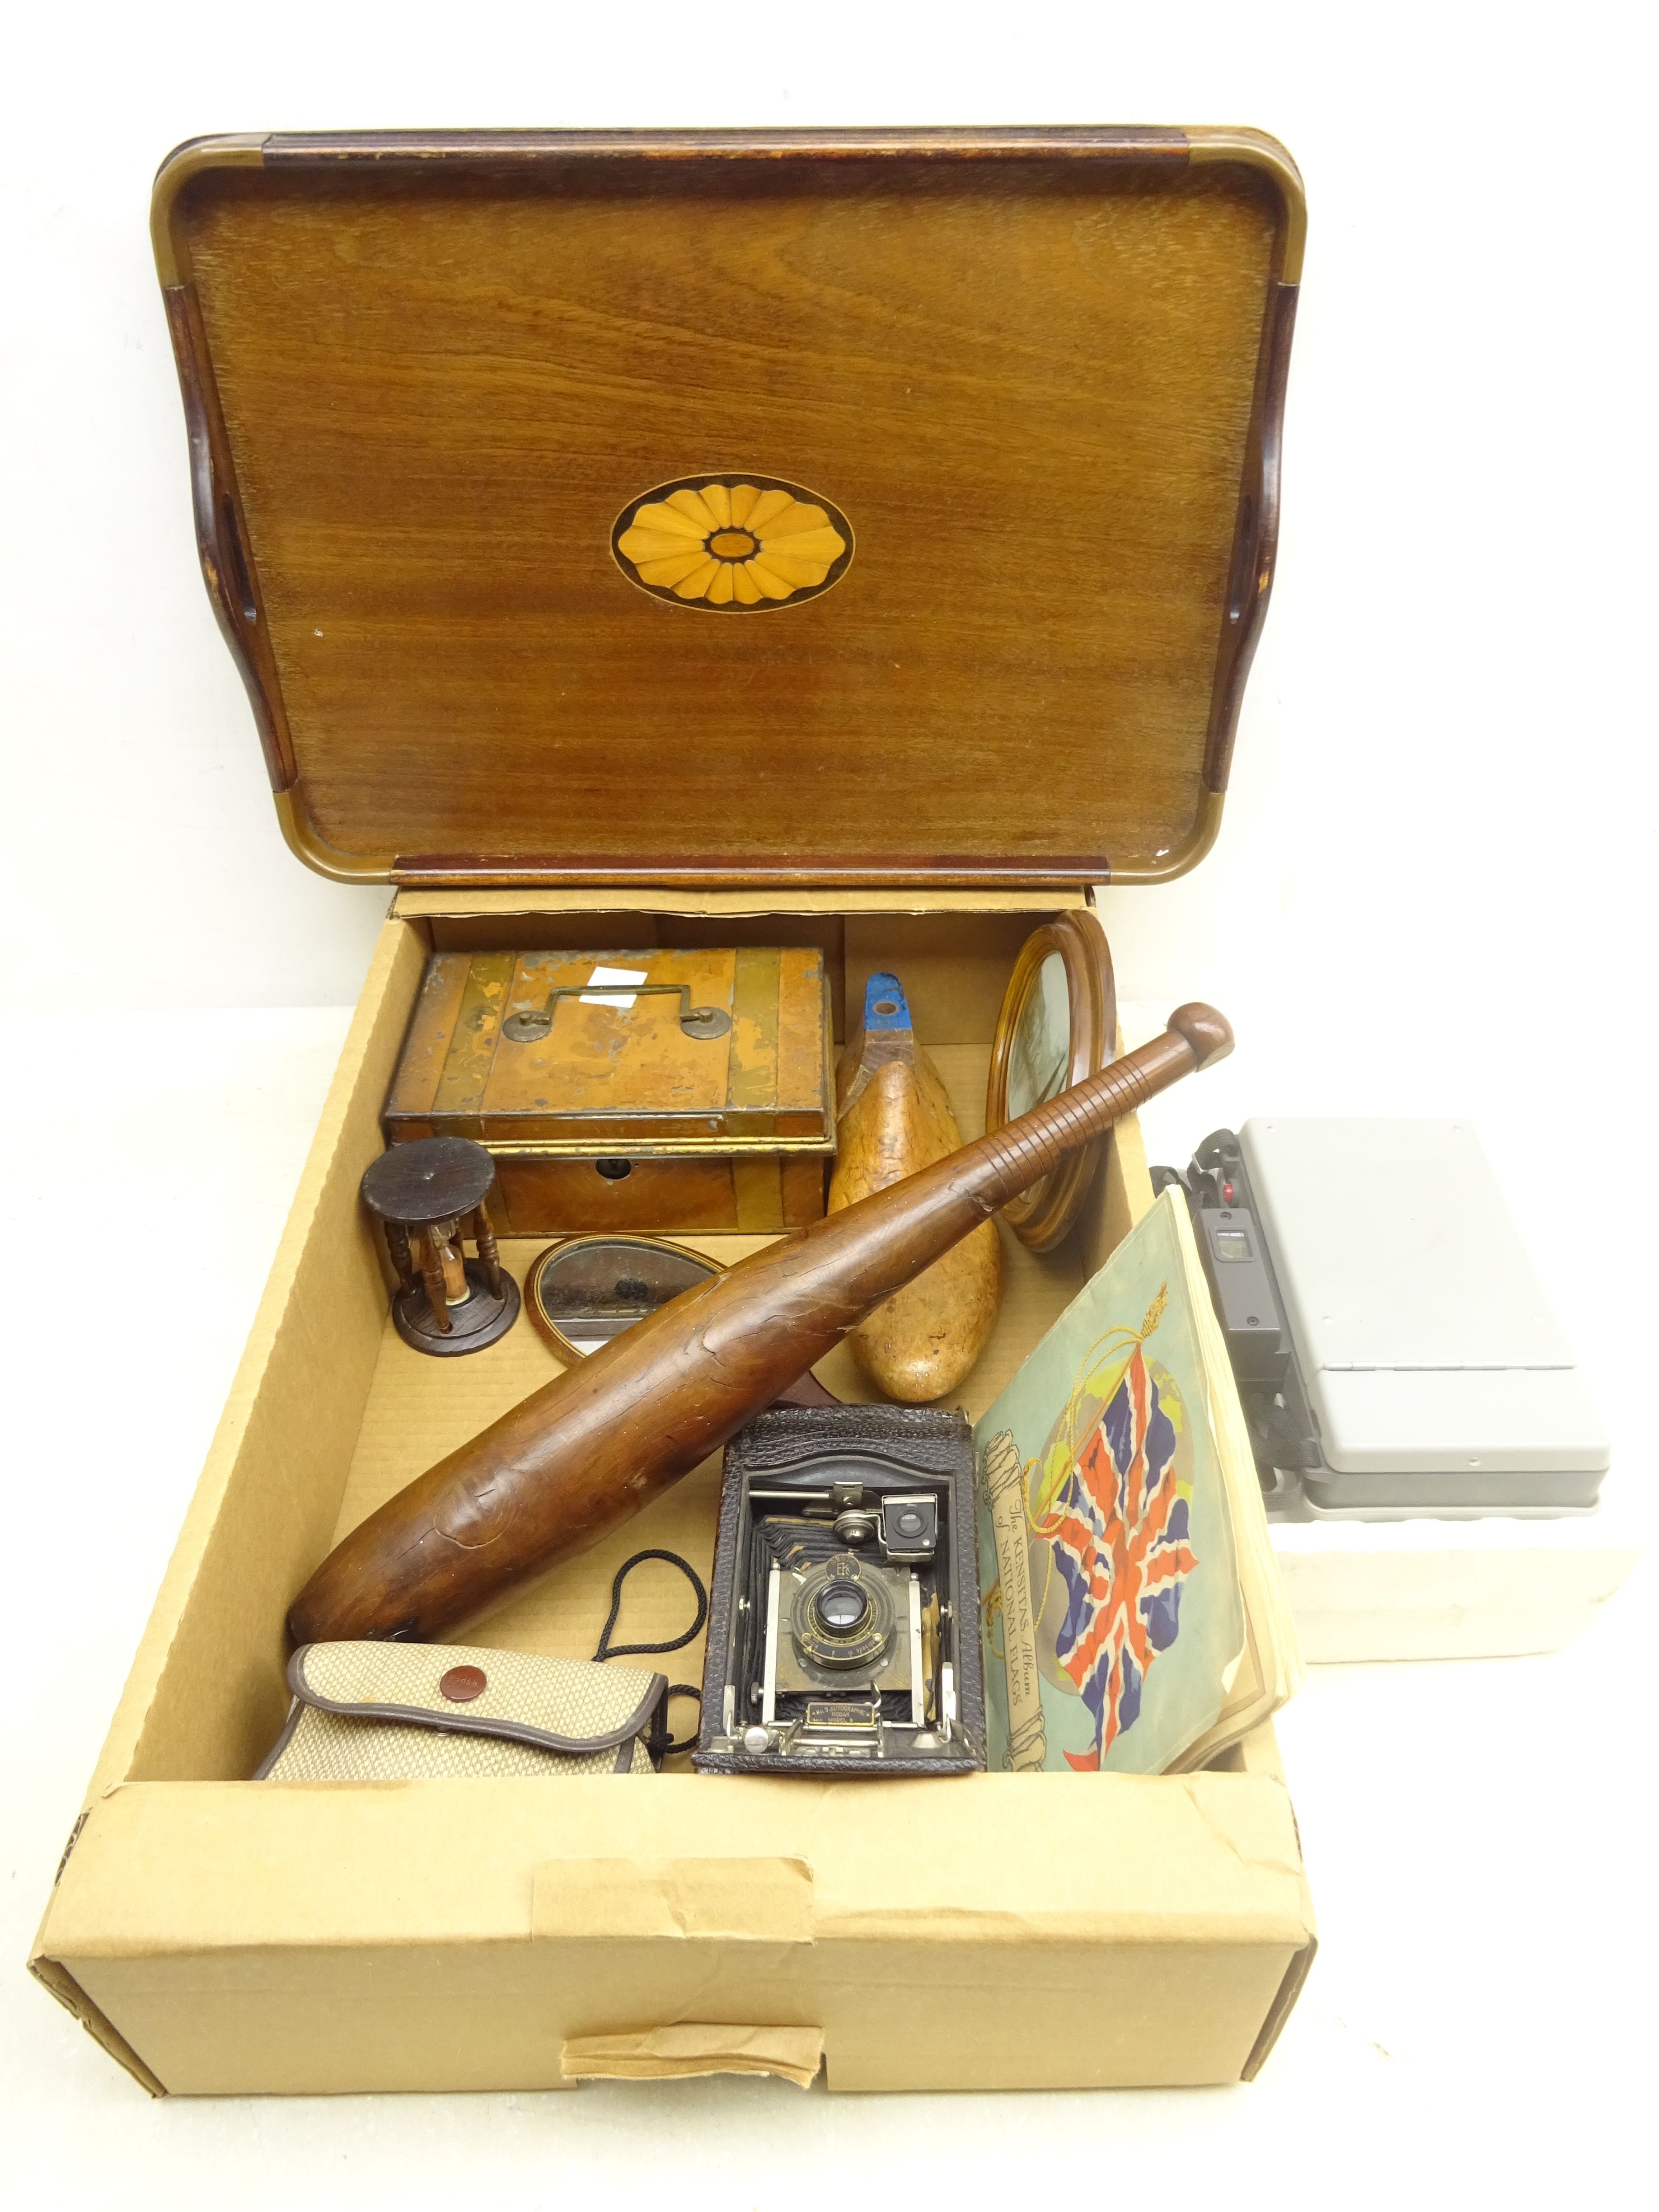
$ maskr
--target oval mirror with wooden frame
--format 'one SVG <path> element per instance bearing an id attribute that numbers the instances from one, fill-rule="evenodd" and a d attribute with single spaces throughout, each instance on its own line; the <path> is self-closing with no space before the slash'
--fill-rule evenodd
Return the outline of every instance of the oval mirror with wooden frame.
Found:
<path id="1" fill-rule="evenodd" d="M 537 1331 L 562 1364 L 574 1364 L 685 1291 L 726 1271 L 726 1262 L 671 1240 L 641 1236 L 580 1233 L 559 1240 L 538 1255 L 526 1272 L 525 1304 Z M 840 1403 L 809 1370 L 780 1395 L 777 1403 L 812 1406 Z"/>
<path id="2" fill-rule="evenodd" d="M 569 1364 L 586 1356 L 683 1291 L 724 1271 L 723 1262 L 665 1239 L 616 1235 L 577 1235 L 562 1240 L 539 1255 L 526 1274 L 526 1302 L 532 1324 L 560 1359 Z"/>
<path id="3" fill-rule="evenodd" d="M 1111 957 L 1104 930 L 1091 910 L 1065 911 L 1032 933 L 1020 950 L 1000 1011 L 992 1054 L 986 1105 L 987 1134 L 1095 1073 L 1115 1058 L 1116 1005 Z M 1103 1138 L 1064 1158 L 1056 1170 L 1002 1207 L 1002 1218 L 1024 1244 L 1039 1253 L 1059 1245 L 1074 1224 L 1100 1165 L 1106 1141 Z"/>

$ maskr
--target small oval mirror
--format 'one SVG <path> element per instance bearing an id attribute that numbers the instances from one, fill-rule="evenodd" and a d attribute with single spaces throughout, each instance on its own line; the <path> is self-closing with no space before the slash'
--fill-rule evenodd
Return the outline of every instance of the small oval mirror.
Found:
<path id="1" fill-rule="evenodd" d="M 586 1356 L 684 1291 L 722 1272 L 720 1264 L 685 1247 L 660 1239 L 602 1235 L 574 1237 L 551 1247 L 533 1263 L 526 1276 L 527 1301 L 533 1323 L 561 1358 L 570 1360 Z"/>
<path id="2" fill-rule="evenodd" d="M 1072 1048 L 1070 1000 L 1064 958 L 1055 951 L 1043 957 L 1025 991 L 1015 1020 L 1008 1058 L 1006 1109 L 1010 1120 L 1055 1096 L 1066 1082 Z"/>
<path id="3" fill-rule="evenodd" d="M 1061 912 L 1028 937 L 1018 956 L 999 1018 L 988 1084 L 985 1125 L 988 1134 L 1098 1072 L 1115 1056 L 1115 997 L 1109 951 L 1103 930 L 1091 910 L 1073 909 Z M 1064 1238 L 1083 1208 L 1104 1155 L 1105 1139 L 1069 1154 L 1053 1172 L 1005 1205 L 1001 1216 L 1018 1237 L 1034 1251 L 1048 1252 Z"/>

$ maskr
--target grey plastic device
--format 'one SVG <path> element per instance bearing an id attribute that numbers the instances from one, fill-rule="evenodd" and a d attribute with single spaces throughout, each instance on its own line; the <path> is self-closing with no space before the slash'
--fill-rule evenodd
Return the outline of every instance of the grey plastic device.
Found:
<path id="1" fill-rule="evenodd" d="M 1260 1119 L 1244 1123 L 1239 1146 L 1286 1316 L 1302 1384 L 1318 1429 L 1322 1466 L 1300 1469 L 1301 1487 L 1314 1510 L 1362 1515 L 1576 1512 L 1594 1508 L 1610 1459 L 1608 1440 L 1589 1390 L 1546 1299 L 1478 1139 L 1464 1121 Z"/>
<path id="2" fill-rule="evenodd" d="M 1239 1382 L 1278 1384 L 1283 1381 L 1290 1358 L 1288 1334 L 1283 1325 L 1261 1230 L 1249 1207 L 1237 1204 L 1195 1210 L 1191 1217 L 1236 1376 Z"/>

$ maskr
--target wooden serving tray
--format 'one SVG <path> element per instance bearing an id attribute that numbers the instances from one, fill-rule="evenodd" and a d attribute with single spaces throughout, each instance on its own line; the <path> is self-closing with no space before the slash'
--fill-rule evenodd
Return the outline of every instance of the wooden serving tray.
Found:
<path id="1" fill-rule="evenodd" d="M 1178 875 L 1215 836 L 1243 683 L 1273 574 L 1279 427 L 1304 224 L 1299 178 L 1282 147 L 1251 131 L 1083 129 L 909 132 L 369 134 L 202 140 L 179 149 L 157 179 L 155 234 L 191 432 L 204 572 L 253 700 L 285 833 L 308 863 L 340 878 L 488 884 L 1073 885 Z"/>

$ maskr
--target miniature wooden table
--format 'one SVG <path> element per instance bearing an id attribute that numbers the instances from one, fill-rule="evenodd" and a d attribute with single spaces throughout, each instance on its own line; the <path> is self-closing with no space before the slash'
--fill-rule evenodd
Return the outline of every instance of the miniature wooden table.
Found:
<path id="1" fill-rule="evenodd" d="M 372 1164 L 362 1179 L 363 1201 L 381 1223 L 399 1285 L 392 1303 L 394 1324 L 404 1341 L 421 1352 L 453 1357 L 482 1349 L 502 1336 L 517 1318 L 520 1300 L 517 1285 L 501 1267 L 485 1200 L 495 1178 L 494 1163 L 484 1148 L 465 1139 L 445 1136 L 395 1145 Z M 469 1233 L 476 1239 L 477 1259 L 465 1259 L 460 1240 Z"/>

